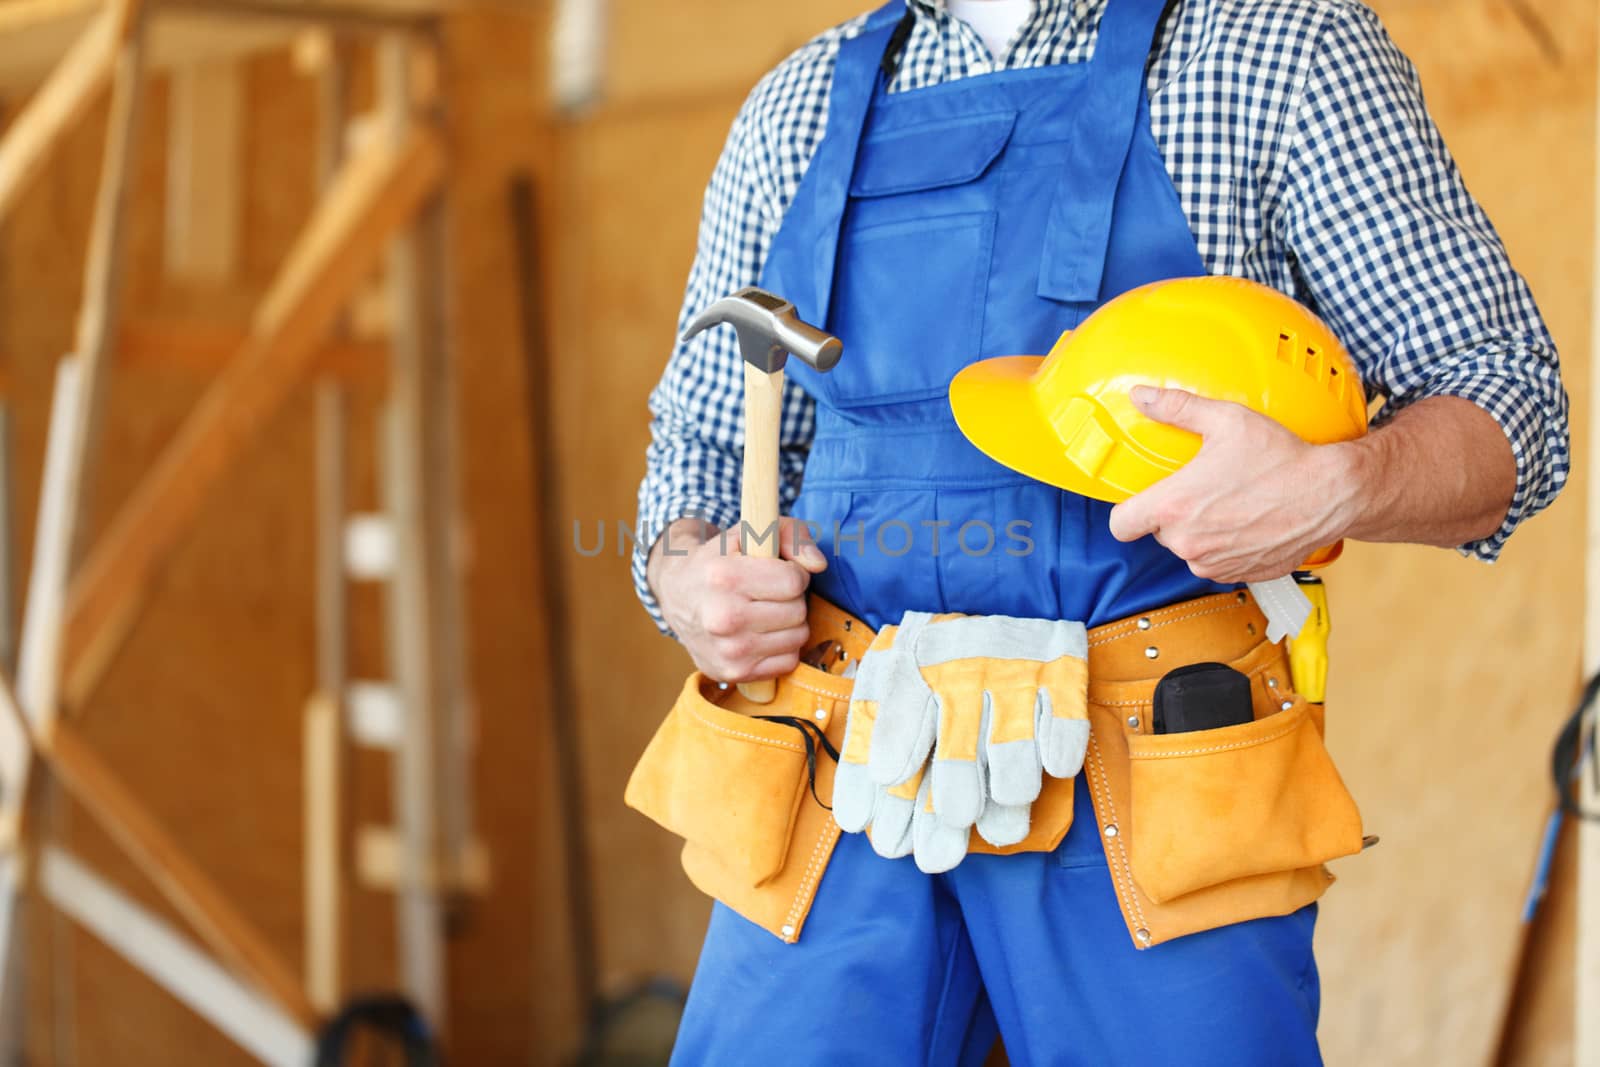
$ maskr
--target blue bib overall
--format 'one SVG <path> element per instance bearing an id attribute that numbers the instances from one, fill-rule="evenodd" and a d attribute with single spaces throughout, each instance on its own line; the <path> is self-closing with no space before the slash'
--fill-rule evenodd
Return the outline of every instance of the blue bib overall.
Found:
<path id="1" fill-rule="evenodd" d="M 1206 272 L 1150 128 L 1145 66 L 1165 0 L 1110 0 L 1089 61 L 980 76 L 890 95 L 880 65 L 905 5 L 892 0 L 840 49 L 830 96 L 827 129 L 770 251 L 761 282 L 844 342 L 843 360 L 825 375 L 790 361 L 791 375 L 816 400 L 816 430 L 795 514 L 809 521 L 830 563 L 812 589 L 878 628 L 910 609 L 1082 620 L 1091 626 L 1217 590 L 1151 538 L 1124 545 L 1109 535 L 1108 505 L 1042 485 L 992 462 L 962 437 L 948 408 L 948 382 L 963 366 L 988 356 L 1043 353 L 1102 302 L 1145 282 Z M 980 1064 L 999 1026 L 1014 1064 L 1314 1064 L 1317 987 L 1310 946 L 1314 909 L 1194 935 L 1139 952 L 1129 944 L 1093 819 L 1079 818 L 1055 853 L 970 857 L 947 875 L 923 876 L 910 861 L 877 858 L 861 835 L 844 835 L 826 872 L 802 940 L 789 947 L 717 904 L 674 1057 L 682 1064 Z M 1080 775 L 1078 810 L 1090 810 Z"/>

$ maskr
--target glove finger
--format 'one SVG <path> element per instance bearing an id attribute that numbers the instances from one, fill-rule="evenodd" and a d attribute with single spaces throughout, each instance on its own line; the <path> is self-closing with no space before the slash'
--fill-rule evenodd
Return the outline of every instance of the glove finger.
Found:
<path id="1" fill-rule="evenodd" d="M 1052 697 L 1051 690 L 1039 689 L 1036 702 L 1038 738 L 1038 746 L 1044 771 L 1054 777 L 1061 778 L 1073 777 L 1081 770 L 1090 733 L 1090 725 L 1085 712 L 1079 708 L 1077 714 L 1062 714 Z"/>
<path id="2" fill-rule="evenodd" d="M 933 695 L 908 655 L 887 649 L 875 663 L 870 656 L 863 661 L 862 676 L 856 683 L 857 699 L 872 698 L 877 701 L 877 713 L 867 761 L 873 780 L 886 786 L 908 781 L 924 764 L 933 746 L 937 724 Z"/>
<path id="3" fill-rule="evenodd" d="M 867 766 L 877 714 L 877 702 L 872 700 L 853 699 L 849 706 L 845 734 L 840 749 L 832 800 L 835 820 L 845 832 L 861 832 L 871 820 L 873 806 L 878 789 L 868 773 Z"/>
<path id="4" fill-rule="evenodd" d="M 876 853 L 886 858 L 899 858 L 911 854 L 913 847 L 912 825 L 916 806 L 916 800 L 923 776 L 920 772 L 910 782 L 879 790 L 869 837 Z"/>
<path id="5" fill-rule="evenodd" d="M 985 701 L 980 697 L 977 703 L 964 702 L 940 696 L 939 731 L 932 767 L 932 807 L 939 818 L 951 827 L 964 828 L 972 826 L 982 809 L 985 792 L 980 758 L 979 743 L 987 713 Z"/>
<path id="6" fill-rule="evenodd" d="M 881 787 L 872 781 L 864 764 L 847 762 L 841 758 L 835 773 L 832 799 L 833 817 L 843 831 L 854 833 L 862 832 L 873 819 Z"/>
<path id="7" fill-rule="evenodd" d="M 934 874 L 950 870 L 959 864 L 966 854 L 970 836 L 970 827 L 958 828 L 949 825 L 932 810 L 931 775 L 925 777 L 915 807 L 912 829 L 914 858 L 919 869 L 925 873 Z"/>
<path id="8" fill-rule="evenodd" d="M 1031 805 L 1003 805 L 990 802 L 986 804 L 975 825 L 976 830 L 984 840 L 998 847 L 1005 847 L 1019 843 L 1027 837 L 1031 823 Z"/>
<path id="9" fill-rule="evenodd" d="M 985 757 L 988 767 L 989 797 L 1000 806 L 1029 805 L 1038 797 L 1042 784 L 1041 752 L 1036 736 L 1036 688 L 1030 684 L 996 689 L 989 694 L 990 718 L 985 735 Z"/>

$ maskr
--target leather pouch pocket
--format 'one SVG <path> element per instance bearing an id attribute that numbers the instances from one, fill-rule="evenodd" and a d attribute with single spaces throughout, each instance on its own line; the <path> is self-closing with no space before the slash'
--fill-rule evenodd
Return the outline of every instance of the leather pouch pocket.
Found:
<path id="1" fill-rule="evenodd" d="M 625 803 L 716 859 L 718 867 L 736 882 L 753 888 L 766 883 L 783 870 L 808 780 L 808 758 L 803 736 L 797 728 L 754 716 L 781 713 L 776 707 L 751 704 L 731 688 L 725 690 L 698 672 L 691 674 L 674 705 L 633 771 L 624 795 Z"/>
<path id="2" fill-rule="evenodd" d="M 1131 838 L 1129 843 L 1132 874 L 1141 891 L 1162 904 L 1194 891 L 1251 876 L 1309 868 L 1362 850 L 1362 828 L 1359 812 L 1323 744 L 1319 709 L 1298 699 L 1292 707 L 1242 725 L 1176 734 L 1133 734 L 1127 737 L 1130 764 Z"/>

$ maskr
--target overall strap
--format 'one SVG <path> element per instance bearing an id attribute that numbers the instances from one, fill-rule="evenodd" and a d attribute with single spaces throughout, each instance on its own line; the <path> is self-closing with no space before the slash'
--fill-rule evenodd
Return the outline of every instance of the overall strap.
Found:
<path id="1" fill-rule="evenodd" d="M 839 236 L 863 130 L 889 54 L 891 40 L 903 37 L 912 15 L 904 0 L 891 0 L 869 17 L 861 34 L 842 43 L 834 69 L 825 134 L 808 169 L 815 174 L 814 208 L 816 250 L 814 288 L 817 306 L 810 310 L 819 325 L 826 323 L 831 300 Z"/>
<path id="2" fill-rule="evenodd" d="M 1094 302 L 1099 297 L 1109 242 L 1115 196 L 1138 123 L 1148 115 L 1145 88 L 1147 64 L 1157 32 L 1169 6 L 1169 0 L 1111 0 L 1103 13 L 1086 84 L 1081 123 L 1049 218 L 1038 296 L 1068 302 Z"/>

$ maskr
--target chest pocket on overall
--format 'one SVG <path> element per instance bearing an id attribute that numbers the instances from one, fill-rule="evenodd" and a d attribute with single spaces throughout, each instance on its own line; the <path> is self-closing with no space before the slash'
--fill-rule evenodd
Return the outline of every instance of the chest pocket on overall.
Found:
<path id="1" fill-rule="evenodd" d="M 995 183 L 980 181 L 1006 147 L 1016 120 L 1015 111 L 1002 111 L 870 132 L 864 137 L 850 187 L 850 202 L 838 241 L 833 307 L 880 309 L 874 314 L 855 314 L 840 335 L 852 355 L 827 375 L 807 376 L 822 400 L 841 409 L 942 398 L 955 371 L 979 356 L 985 299 L 996 230 Z"/>

